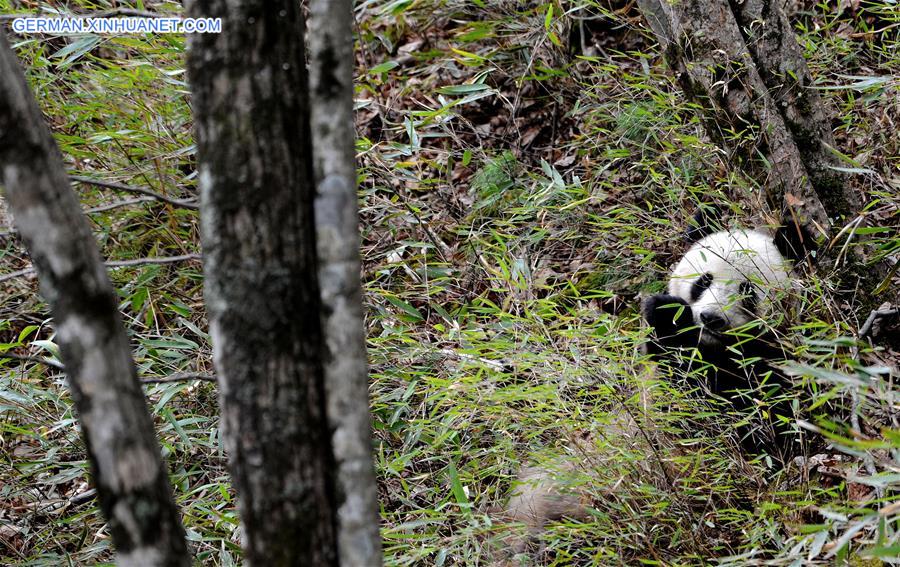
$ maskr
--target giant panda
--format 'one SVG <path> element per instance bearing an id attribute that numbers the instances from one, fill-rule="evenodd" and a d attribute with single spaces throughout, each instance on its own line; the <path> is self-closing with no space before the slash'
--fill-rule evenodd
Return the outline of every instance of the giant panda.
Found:
<path id="1" fill-rule="evenodd" d="M 668 375 L 691 384 L 697 390 L 722 400 L 737 414 L 745 414 L 737 433 L 747 456 L 768 455 L 784 465 L 792 454 L 792 404 L 782 396 L 791 395 L 791 382 L 777 370 L 777 362 L 785 357 L 775 332 L 781 297 L 794 287 L 791 261 L 799 261 L 796 233 L 781 228 L 772 235 L 761 230 L 716 230 L 707 216 L 698 213 L 694 218 L 695 224 L 687 233 L 689 247 L 668 275 L 667 292 L 646 297 L 641 304 L 642 317 L 651 331 L 644 349 L 649 358 L 671 371 Z M 584 520 L 590 517 L 591 496 L 616 497 L 617 484 L 594 486 L 595 470 L 608 470 L 618 456 L 608 445 L 625 444 L 630 451 L 645 452 L 649 459 L 635 473 L 640 481 L 665 486 L 686 471 L 697 472 L 680 461 L 679 446 L 672 444 L 664 432 L 649 432 L 628 413 L 597 430 L 587 431 L 573 444 L 573 456 L 561 457 L 545 465 L 524 467 L 518 474 L 509 500 L 497 519 L 522 525 L 524 531 L 512 533 L 501 542 L 498 558 L 511 558 L 539 542 L 546 524 L 565 518 Z M 670 445 L 661 453 L 675 455 L 674 459 L 657 461 L 648 456 L 656 454 L 658 444 Z M 608 438 L 606 446 L 596 443 L 597 438 Z"/>
<path id="2" fill-rule="evenodd" d="M 693 229 L 687 233 L 698 238 L 670 272 L 667 293 L 649 296 L 642 302 L 642 315 L 652 333 L 645 349 L 652 359 L 673 370 L 675 375 L 704 392 L 726 401 L 745 424 L 738 429 L 742 447 L 752 455 L 769 454 L 783 463 L 792 455 L 795 438 L 790 433 L 793 419 L 789 379 L 779 372 L 775 363 L 786 358 L 775 331 L 784 299 L 794 284 L 788 257 L 797 258 L 782 228 L 773 235 L 759 230 L 736 229 L 714 231 L 707 227 Z"/>

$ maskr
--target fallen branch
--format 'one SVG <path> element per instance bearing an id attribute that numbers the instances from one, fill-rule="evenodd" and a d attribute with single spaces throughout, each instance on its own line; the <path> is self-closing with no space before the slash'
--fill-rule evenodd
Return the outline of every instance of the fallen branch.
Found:
<path id="1" fill-rule="evenodd" d="M 127 199 L 93 207 L 84 210 L 84 214 L 94 214 L 107 211 L 126 206 L 156 201 L 156 198 L 145 196 L 132 199 Z M 0 231 L 0 238 L 6 238 L 19 233 L 12 227 L 10 230 Z"/>
<path id="2" fill-rule="evenodd" d="M 142 384 L 156 384 L 189 381 L 193 381 L 216 382 L 216 378 L 214 375 L 199 373 L 178 373 L 166 377 L 146 378 L 139 379 Z"/>
<path id="3" fill-rule="evenodd" d="M 155 265 L 174 263 L 192 260 L 202 260 L 201 254 L 188 254 L 179 256 L 163 257 L 151 257 L 128 260 L 112 261 L 105 262 L 106 267 L 111 269 L 144 265 Z M 34 266 L 29 267 L 5 274 L 0 275 L 0 283 L 35 272 Z"/>
<path id="4" fill-rule="evenodd" d="M 872 311 L 860 329 L 859 334 L 859 338 L 865 338 L 871 335 L 875 323 L 881 319 L 900 316 L 900 308 L 895 308 L 891 309 L 880 309 Z"/>
<path id="5" fill-rule="evenodd" d="M 155 201 L 154 198 L 145 196 L 132 199 L 128 199 L 114 202 L 108 204 L 86 209 L 84 214 L 94 214 L 111 210 L 117 208 L 142 203 Z"/>
<path id="6" fill-rule="evenodd" d="M 33 273 L 36 269 L 32 266 L 12 272 L 0 276 L 0 283 L 14 279 L 26 275 Z"/>
<path id="7" fill-rule="evenodd" d="M 46 515 L 60 510 L 70 506 L 78 506 L 92 500 L 96 497 L 96 489 L 90 488 L 69 498 L 55 498 L 21 504 L 12 506 L 11 509 L 19 512 L 26 511 Z"/>
<path id="8" fill-rule="evenodd" d="M 387 191 L 395 195 L 413 217 L 426 236 L 431 242 L 434 247 L 436 252 L 444 263 L 450 263 L 449 259 L 452 255 L 447 245 L 437 237 L 426 222 L 421 217 L 412 205 L 400 193 L 388 187 Z"/>
<path id="9" fill-rule="evenodd" d="M 202 260 L 201 254 L 192 253 L 183 255 L 166 257 L 151 257 L 128 260 L 112 261 L 105 262 L 105 265 L 110 268 L 115 268 L 154 264 L 165 264 L 193 260 Z"/>
<path id="10" fill-rule="evenodd" d="M 512 372 L 513 370 L 512 365 L 506 362 L 487 359 L 475 356 L 449 349 L 439 349 L 439 352 L 447 356 L 454 357 L 467 361 L 480 363 L 488 366 L 498 371 L 505 372 Z"/>
<path id="11" fill-rule="evenodd" d="M 77 506 L 85 503 L 95 498 L 96 494 L 96 489 L 92 488 L 84 491 L 71 497 L 69 500 L 69 506 Z"/>
<path id="12" fill-rule="evenodd" d="M 179 207 L 195 210 L 199 210 L 199 204 L 195 201 L 191 201 L 175 199 L 147 189 L 125 185 L 123 184 L 79 176 L 70 176 L 70 180 L 103 188 L 143 195 Z"/>
<path id="13" fill-rule="evenodd" d="M 184 373 L 178 373 L 163 377 L 140 378 L 141 384 L 153 384 L 170 383 L 188 381 L 193 381 L 216 382 L 216 377 L 212 374 L 186 372 Z M 65 368 L 63 364 L 57 361 L 51 359 L 27 355 L 22 355 L 8 352 L 6 353 L 0 353 L 0 360 L 5 359 L 36 363 L 44 365 L 65 373 Z"/>

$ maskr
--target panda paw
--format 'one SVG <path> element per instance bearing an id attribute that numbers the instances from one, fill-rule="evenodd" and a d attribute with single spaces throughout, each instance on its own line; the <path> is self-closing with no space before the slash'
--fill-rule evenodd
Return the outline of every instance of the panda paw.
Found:
<path id="1" fill-rule="evenodd" d="M 654 329 L 654 334 L 657 339 L 666 343 L 671 343 L 674 339 L 678 342 L 682 342 L 676 336 L 695 326 L 691 309 L 688 303 L 679 297 L 665 294 L 659 294 L 645 298 L 642 305 L 642 315 L 649 326 Z M 672 343 L 668 346 L 678 346 Z"/>

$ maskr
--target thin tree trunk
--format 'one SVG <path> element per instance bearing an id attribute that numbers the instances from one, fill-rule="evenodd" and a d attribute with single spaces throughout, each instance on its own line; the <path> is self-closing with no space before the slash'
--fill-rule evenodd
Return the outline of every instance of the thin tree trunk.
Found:
<path id="1" fill-rule="evenodd" d="M 368 405 L 367 363 L 360 274 L 355 148 L 355 132 L 352 115 L 354 65 L 351 0 L 310 0 L 310 85 L 315 174 L 317 186 L 316 215 L 319 272 L 327 353 L 324 370 L 338 486 L 339 552 L 342 566 L 377 567 L 382 564 L 376 487 L 371 448 L 371 424 Z"/>
<path id="2" fill-rule="evenodd" d="M 0 38 L 0 160 L 7 197 L 18 228 L 38 273 L 42 291 L 52 311 L 61 354 L 84 436 L 97 494 L 116 548 L 118 565 L 189 565 L 191 561 L 171 488 L 117 307 L 117 301 L 92 234 L 68 181 L 60 154 L 5 37 Z"/>
<path id="3" fill-rule="evenodd" d="M 245 564 L 265 567 L 337 565 L 336 507 L 332 477 L 335 466 L 330 444 L 322 363 L 323 348 L 313 211 L 314 187 L 311 157 L 307 79 L 304 56 L 304 23 L 299 2 L 288 0 L 196 0 L 188 7 L 191 17 L 221 17 L 224 33 L 192 36 L 188 56 L 199 158 L 206 300 L 220 391 L 222 434 L 239 503 L 244 536 Z"/>

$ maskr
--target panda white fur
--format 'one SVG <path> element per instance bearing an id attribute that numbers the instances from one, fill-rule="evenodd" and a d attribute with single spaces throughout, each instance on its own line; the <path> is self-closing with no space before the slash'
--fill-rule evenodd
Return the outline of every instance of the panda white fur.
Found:
<path id="1" fill-rule="evenodd" d="M 789 288 L 791 279 L 786 261 L 770 236 L 762 232 L 747 230 L 718 231 L 695 243 L 673 269 L 668 286 L 669 294 L 687 302 L 690 306 L 694 322 L 700 330 L 700 342 L 709 345 L 721 344 L 722 333 L 743 326 L 758 318 L 769 319 L 773 313 L 773 296 Z"/>
<path id="2" fill-rule="evenodd" d="M 792 442 L 788 432 L 792 406 L 785 397 L 790 387 L 790 381 L 779 372 L 775 363 L 785 357 L 773 328 L 779 317 L 780 298 L 792 285 L 790 267 L 777 238 L 756 230 L 726 230 L 710 233 L 694 243 L 672 270 L 668 284 L 668 293 L 651 296 L 645 299 L 642 306 L 643 317 L 652 331 L 645 350 L 654 360 L 673 369 L 677 376 L 715 396 L 727 400 L 737 413 L 752 414 L 756 417 L 737 430 L 744 448 L 751 454 L 767 453 L 783 461 L 789 457 Z"/>

